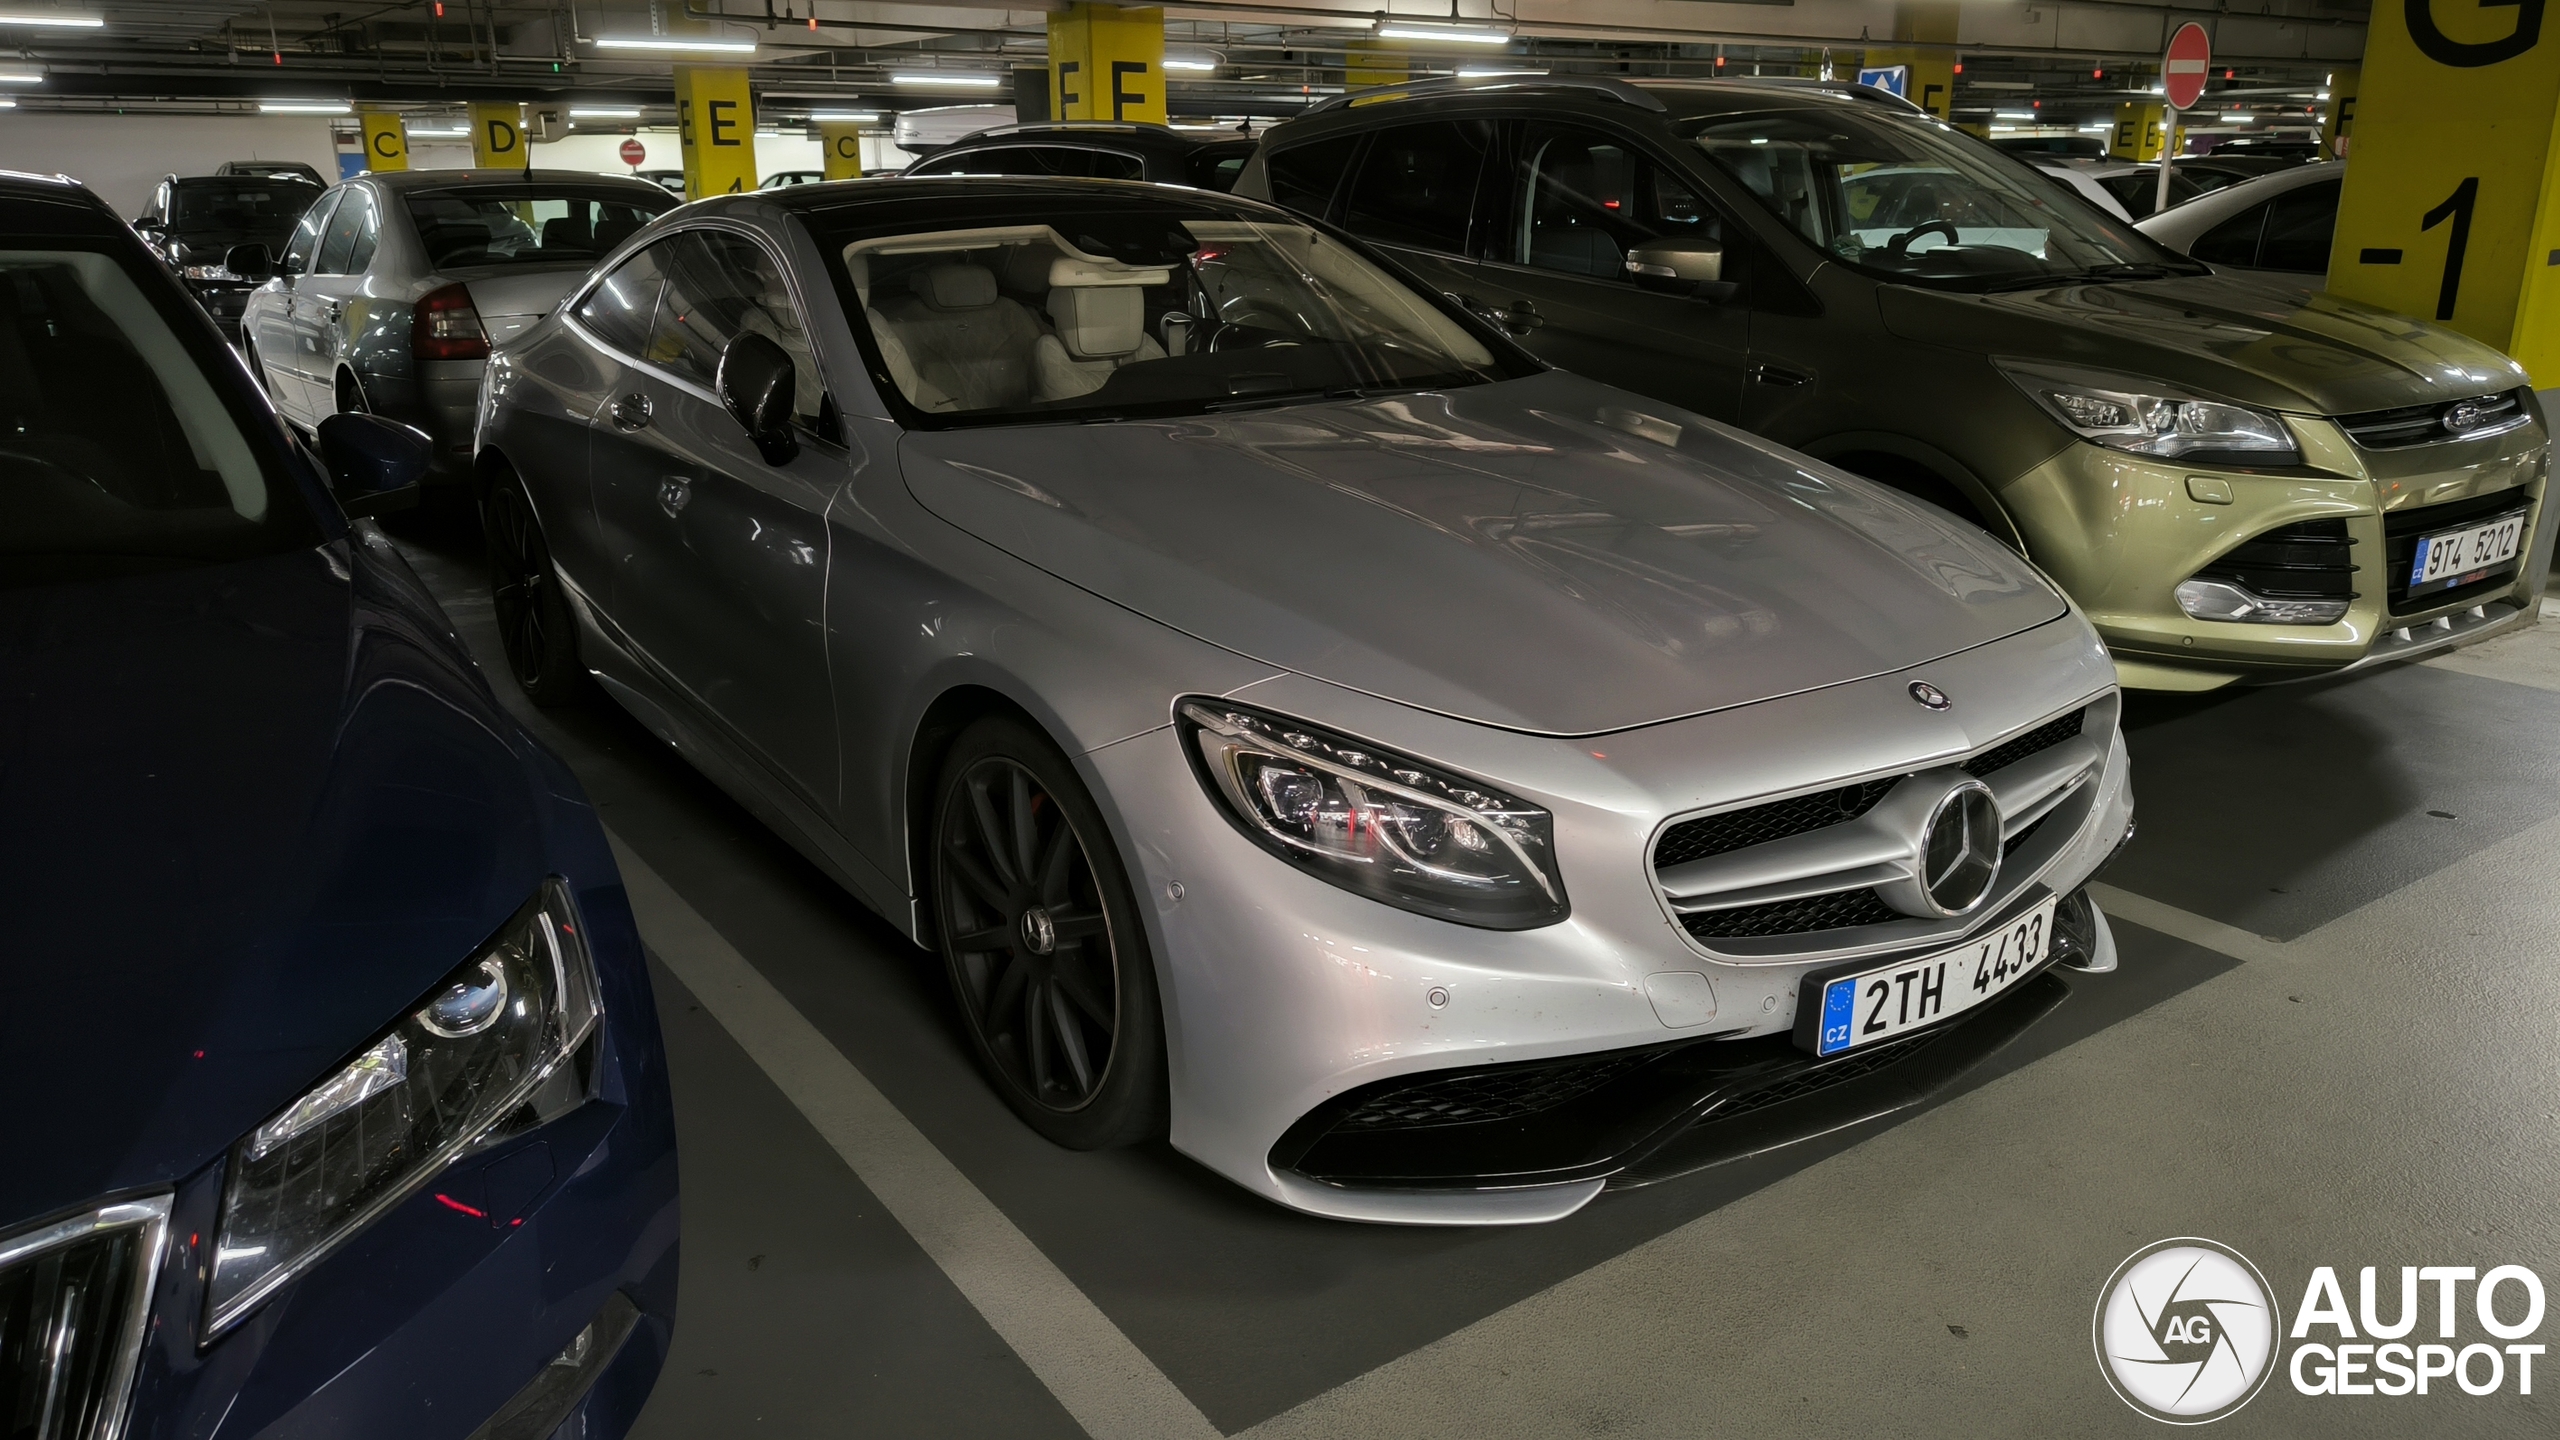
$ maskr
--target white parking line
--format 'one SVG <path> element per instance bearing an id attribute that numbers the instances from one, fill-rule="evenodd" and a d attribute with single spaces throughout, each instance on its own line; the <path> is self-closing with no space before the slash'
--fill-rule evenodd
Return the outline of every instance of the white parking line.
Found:
<path id="1" fill-rule="evenodd" d="M 2247 931 L 2131 892 L 2093 881 L 2087 888 L 2106 914 L 2247 963 L 2282 957 L 2286 950 L 2286 942 Z"/>
<path id="2" fill-rule="evenodd" d="M 688 903 L 617 836 L 611 839 L 638 924 L 647 943 L 805 1117 L 1093 1440 L 1215 1440 L 1221 1432 L 1119 1329 L 819 1031 Z"/>

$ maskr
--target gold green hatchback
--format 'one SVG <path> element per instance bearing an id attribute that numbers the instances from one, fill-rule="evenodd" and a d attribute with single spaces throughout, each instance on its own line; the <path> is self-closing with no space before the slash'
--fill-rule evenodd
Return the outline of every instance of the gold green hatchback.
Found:
<path id="1" fill-rule="evenodd" d="M 1877 90 L 1742 80 L 1637 86 L 1600 78 L 1411 84 L 1275 127 L 1235 188 L 1333 220 L 1485 316 L 1549 362 L 1741 428 L 1958 510 L 2024 550 L 2073 596 L 2109 643 L 2128 686 L 2190 690 L 2311 675 L 2423 652 L 2532 622 L 2551 549 L 2540 518 L 2549 447 L 2542 411 L 2519 365 L 2455 331 L 2263 278 L 2214 273 L 2093 209 L 2049 176 Z"/>

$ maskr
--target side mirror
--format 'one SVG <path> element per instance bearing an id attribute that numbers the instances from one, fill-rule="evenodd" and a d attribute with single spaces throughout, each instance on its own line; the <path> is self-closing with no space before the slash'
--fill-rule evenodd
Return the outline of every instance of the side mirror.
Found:
<path id="1" fill-rule="evenodd" d="M 797 454 L 798 443 L 791 424 L 795 391 L 795 371 L 792 359 L 777 343 L 763 335 L 750 332 L 737 335 L 722 353 L 715 379 L 715 389 L 724 406 L 746 431 L 768 464 L 781 465 Z"/>
<path id="2" fill-rule="evenodd" d="M 275 274 L 274 256 L 263 242 L 253 242 L 232 245 L 225 253 L 223 265 L 226 270 L 243 281 L 263 283 Z"/>
<path id="3" fill-rule="evenodd" d="M 352 519 L 413 508 L 419 501 L 419 485 L 433 461 L 433 440 L 419 430 L 370 413 L 340 413 L 322 419 L 316 434 L 340 505 Z"/>
<path id="4" fill-rule="evenodd" d="M 154 234 L 161 232 L 166 228 L 165 221 L 157 216 L 145 216 L 134 221 L 132 228 L 141 233 Z"/>
<path id="5" fill-rule="evenodd" d="M 1716 242 L 1696 239 L 1668 238 L 1640 244 L 1628 252 L 1624 267 L 1640 286 L 1715 301 L 1729 299 L 1740 287 L 1723 280 L 1724 249 Z"/>

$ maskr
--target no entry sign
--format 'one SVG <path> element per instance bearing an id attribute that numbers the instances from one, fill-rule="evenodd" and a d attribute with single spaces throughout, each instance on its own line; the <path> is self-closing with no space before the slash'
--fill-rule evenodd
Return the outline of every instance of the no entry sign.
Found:
<path id="1" fill-rule="evenodd" d="M 2178 110 L 2192 109 L 2200 98 L 2205 88 L 2210 61 L 2210 41 L 2202 25 L 2190 22 L 2181 26 L 2171 38 L 2164 62 L 2164 89 L 2168 106 Z"/>
<path id="2" fill-rule="evenodd" d="M 628 166 L 636 168 L 644 162 L 647 153 L 642 143 L 635 138 L 623 140 L 619 148 L 620 159 Z"/>

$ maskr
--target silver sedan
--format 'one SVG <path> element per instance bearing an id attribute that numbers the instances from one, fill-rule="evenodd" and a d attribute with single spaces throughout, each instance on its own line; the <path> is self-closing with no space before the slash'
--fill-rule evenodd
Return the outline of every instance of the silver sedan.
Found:
<path id="1" fill-rule="evenodd" d="M 705 201 L 650 229 L 492 359 L 479 436 L 501 625 L 517 682 L 544 704 L 600 687 L 941 961 L 989 1080 L 1024 1120 L 1060 1144 L 1095 1148 L 1159 1135 L 1232 1181 L 1298 1210 L 1385 1223 L 1521 1223 L 1565 1216 L 1599 1193 L 1716 1163 L 1912 1104 L 2031 1024 L 2068 991 L 2054 968 L 2112 969 L 2116 949 L 2084 884 L 2131 830 L 2115 675 L 2089 625 L 2028 563 L 1939 511 L 1680 410 L 1551 370 L 1338 233 L 1253 202 L 1144 184 L 977 179 L 857 181 Z"/>
<path id="2" fill-rule="evenodd" d="M 653 185 L 616 176 L 538 171 L 420 171 L 362 176 L 334 187 L 312 203 L 281 253 L 243 276 L 265 281 L 246 301 L 239 327 L 250 364 L 286 418 L 309 431 L 333 413 L 373 411 L 418 427 L 437 441 L 436 479 L 459 480 L 469 476 L 471 429 L 488 348 L 551 310 L 600 258 L 678 202 Z"/>

